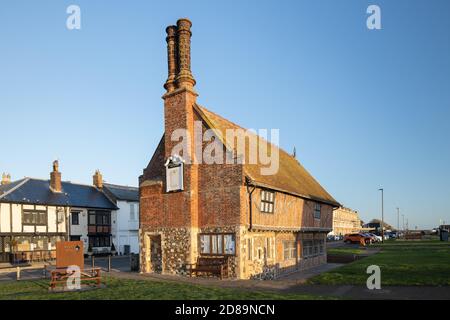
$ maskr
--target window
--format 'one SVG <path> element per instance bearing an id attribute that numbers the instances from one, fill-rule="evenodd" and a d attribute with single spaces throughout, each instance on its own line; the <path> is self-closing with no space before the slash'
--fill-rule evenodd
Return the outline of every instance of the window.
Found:
<path id="1" fill-rule="evenodd" d="M 294 241 L 283 241 L 283 252 L 284 260 L 287 260 L 296 258 L 296 242 Z"/>
<path id="2" fill-rule="evenodd" d="M 274 211 L 274 207 L 275 193 L 267 190 L 261 190 L 261 212 L 269 213 L 273 213 Z"/>
<path id="3" fill-rule="evenodd" d="M 319 240 L 319 253 L 322 254 L 324 253 L 324 240 Z"/>
<path id="4" fill-rule="evenodd" d="M 111 212 L 109 211 L 97 211 L 91 210 L 90 212 L 89 210 L 88 229 L 88 234 L 99 233 L 110 233 L 111 231 Z"/>
<path id="5" fill-rule="evenodd" d="M 313 248 L 312 250 L 313 245 L 313 241 L 311 240 L 303 240 L 302 245 L 303 243 L 303 257 L 308 257 L 313 255 Z"/>
<path id="6" fill-rule="evenodd" d="M 321 204 L 319 203 L 315 203 L 314 206 L 314 218 L 316 219 L 320 219 L 321 217 Z"/>
<path id="7" fill-rule="evenodd" d="M 23 210 L 23 224 L 26 225 L 46 225 L 47 223 L 47 216 L 46 211 L 42 210 Z"/>
<path id="8" fill-rule="evenodd" d="M 110 241 L 110 236 L 90 236 L 89 239 L 89 245 L 93 247 L 109 247 L 111 246 Z"/>
<path id="9" fill-rule="evenodd" d="M 96 223 L 96 218 L 95 211 L 93 212 L 94 211 L 90 211 L 89 214 L 89 225 L 95 225 Z"/>
<path id="10" fill-rule="evenodd" d="M 248 260 L 252 260 L 252 239 L 248 239 L 247 242 L 248 240 Z"/>
<path id="11" fill-rule="evenodd" d="M 303 257 L 308 258 L 306 257 L 311 257 L 321 255 L 324 253 L 324 240 L 303 240 Z"/>
<path id="12" fill-rule="evenodd" d="M 235 234 L 200 234 L 200 253 L 204 255 L 235 255 Z"/>
<path id="13" fill-rule="evenodd" d="M 72 225 L 79 225 L 79 212 L 72 212 L 71 217 L 72 215 Z"/>
<path id="14" fill-rule="evenodd" d="M 130 221 L 135 221 L 135 204 L 131 203 L 130 206 Z"/>

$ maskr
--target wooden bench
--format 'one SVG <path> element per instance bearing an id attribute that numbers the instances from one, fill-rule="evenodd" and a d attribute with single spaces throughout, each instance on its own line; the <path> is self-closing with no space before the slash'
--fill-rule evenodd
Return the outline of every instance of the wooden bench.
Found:
<path id="1" fill-rule="evenodd" d="M 222 279 L 229 276 L 228 265 L 228 257 L 224 256 L 222 257 L 198 257 L 196 264 L 189 264 L 187 265 L 191 278 L 194 273 L 197 277 L 199 274 L 214 275 L 218 276 Z"/>
<path id="2" fill-rule="evenodd" d="M 50 287 L 53 291 L 58 284 L 63 284 L 63 286 L 67 284 L 67 281 L 72 274 L 68 272 L 66 268 L 59 268 L 51 271 L 51 278 Z M 101 283 L 101 268 L 91 268 L 89 269 L 85 269 L 80 272 L 80 283 L 84 282 L 88 282 L 94 281 L 98 287 Z"/>

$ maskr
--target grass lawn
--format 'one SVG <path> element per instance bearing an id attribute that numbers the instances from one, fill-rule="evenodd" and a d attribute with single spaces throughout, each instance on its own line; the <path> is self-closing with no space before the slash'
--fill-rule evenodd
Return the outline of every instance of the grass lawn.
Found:
<path id="1" fill-rule="evenodd" d="M 340 247 L 338 248 L 330 248 L 327 250 L 327 254 L 336 255 L 343 255 L 354 254 L 358 255 L 362 254 L 366 254 L 366 249 L 347 247 Z"/>
<path id="2" fill-rule="evenodd" d="M 222 288 L 164 281 L 119 279 L 110 277 L 112 278 L 105 278 L 106 288 L 102 289 L 97 289 L 81 292 L 48 293 L 49 280 L 6 282 L 0 282 L 0 300 L 41 299 L 47 300 L 51 299 L 74 300 L 145 300 L 186 300 L 205 299 L 209 300 L 224 299 L 250 300 L 255 299 L 266 299 L 283 300 L 290 299 L 299 300 L 326 299 L 326 297 L 310 295 L 288 294 L 281 294 L 265 291 L 250 291 L 238 289 Z"/>
<path id="3" fill-rule="evenodd" d="M 446 242 L 434 241 L 430 240 L 426 241 L 407 241 L 397 240 L 375 245 L 373 246 L 382 248 L 380 252 L 376 254 L 314 277 L 308 281 L 312 284 L 354 284 L 365 285 L 368 277 L 366 270 L 369 265 L 378 265 L 381 270 L 381 285 L 450 285 L 450 244 Z"/>

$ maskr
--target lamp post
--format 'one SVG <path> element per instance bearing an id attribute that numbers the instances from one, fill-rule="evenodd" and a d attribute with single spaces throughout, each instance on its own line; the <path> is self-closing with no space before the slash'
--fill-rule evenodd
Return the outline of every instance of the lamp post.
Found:
<path id="1" fill-rule="evenodd" d="M 397 207 L 397 235 L 398 237 L 398 233 L 400 229 L 399 223 L 400 211 L 399 207 Z"/>
<path id="2" fill-rule="evenodd" d="M 384 242 L 384 190 L 385 189 L 381 188 L 378 190 L 381 191 L 381 209 L 382 213 L 381 222 L 381 234 L 383 244 Z"/>

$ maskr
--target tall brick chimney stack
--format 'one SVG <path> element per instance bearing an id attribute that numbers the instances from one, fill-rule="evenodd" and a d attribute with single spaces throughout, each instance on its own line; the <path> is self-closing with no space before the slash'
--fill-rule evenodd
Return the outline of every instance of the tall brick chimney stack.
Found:
<path id="1" fill-rule="evenodd" d="M 1 185 L 6 185 L 11 183 L 11 178 L 10 174 L 4 173 L 2 175 Z"/>
<path id="2" fill-rule="evenodd" d="M 177 47 L 176 43 L 177 43 L 176 39 L 177 27 L 175 26 L 168 26 L 166 29 L 167 36 L 166 39 L 167 44 L 168 64 L 168 78 L 164 86 L 167 92 L 172 92 L 175 88 L 175 82 L 177 70 Z"/>
<path id="3" fill-rule="evenodd" d="M 95 172 L 94 176 L 93 174 L 93 185 L 97 187 L 98 189 L 102 189 L 103 187 L 103 180 L 102 175 L 98 169 Z"/>
<path id="4" fill-rule="evenodd" d="M 59 163 L 56 159 L 53 163 L 53 170 L 50 174 L 50 189 L 54 192 L 62 192 L 61 175 L 62 174 L 58 171 L 59 167 Z"/>
<path id="5" fill-rule="evenodd" d="M 191 33 L 190 29 L 193 24 L 187 19 L 179 19 L 176 26 L 170 26 L 166 28 L 167 36 L 168 68 L 168 78 L 164 86 L 167 91 L 163 96 L 164 102 L 164 125 L 165 129 L 164 140 L 165 160 L 176 154 L 182 157 L 185 162 L 183 173 L 183 191 L 168 194 L 167 199 L 171 204 L 170 214 L 177 218 L 177 224 L 181 225 L 189 231 L 190 239 L 190 253 L 185 263 L 193 263 L 197 254 L 197 233 L 193 231 L 198 229 L 198 166 L 195 156 L 194 125 L 195 116 L 194 107 L 198 94 L 193 90 L 196 83 L 191 72 L 191 56 L 190 51 Z M 187 142 L 187 150 L 190 154 L 177 154 L 175 146 L 179 145 L 179 139 L 172 141 L 172 134 L 180 129 L 184 129 L 190 133 L 190 138 Z"/>
<path id="6" fill-rule="evenodd" d="M 177 47 L 178 53 L 177 57 L 178 61 L 178 72 L 176 78 L 176 83 L 178 88 L 187 88 L 192 90 L 196 82 L 192 75 L 191 70 L 191 52 L 190 54 L 191 36 L 192 34 L 190 30 L 192 24 L 190 20 L 185 18 L 177 20 Z"/>

